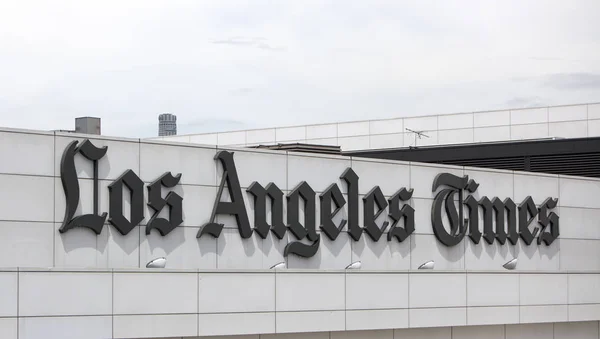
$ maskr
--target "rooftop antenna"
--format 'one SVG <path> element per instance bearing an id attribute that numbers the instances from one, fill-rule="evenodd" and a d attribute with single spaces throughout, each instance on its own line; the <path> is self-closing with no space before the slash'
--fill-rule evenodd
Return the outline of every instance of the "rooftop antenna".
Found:
<path id="1" fill-rule="evenodd" d="M 414 134 L 415 138 L 414 142 L 414 146 L 417 146 L 417 138 L 420 139 L 423 137 L 429 138 L 430 137 L 423 132 L 425 131 L 416 131 L 408 128 L 404 128 L 408 131 Z"/>

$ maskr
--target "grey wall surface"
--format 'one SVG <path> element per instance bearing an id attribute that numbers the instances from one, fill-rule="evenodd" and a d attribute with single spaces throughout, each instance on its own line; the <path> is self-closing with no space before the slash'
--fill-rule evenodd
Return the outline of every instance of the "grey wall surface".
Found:
<path id="1" fill-rule="evenodd" d="M 83 227 L 58 233 L 66 206 L 58 168 L 62 154 L 69 142 L 90 136 L 6 130 L 0 131 L 0 186 L 3 190 L 0 217 L 0 338 L 36 338 L 40 337 L 107 338 L 175 337 L 207 335 L 270 334 L 301 332 L 327 332 L 478 325 L 537 324 L 567 322 L 600 320 L 600 187 L 600 180 L 373 160 L 239 149 L 233 151 L 242 188 L 255 181 L 265 185 L 271 181 L 287 192 L 304 179 L 319 193 L 335 182 L 346 192 L 338 177 L 349 166 L 360 176 L 360 195 L 379 184 L 387 198 L 402 187 L 415 189 L 411 204 L 416 210 L 416 232 L 404 242 L 372 241 L 364 235 L 358 243 L 343 234 L 335 242 L 323 237 L 319 252 L 312 258 L 282 257 L 287 238 L 241 238 L 231 217 L 218 217 L 227 226 L 219 238 L 195 237 L 200 226 L 209 220 L 223 168 L 213 160 L 218 148 L 144 140 L 97 137 L 90 139 L 97 146 L 108 146 L 108 155 L 99 162 L 100 192 L 100 212 L 108 212 L 108 185 L 129 168 L 136 172 L 147 185 L 165 172 L 182 173 L 181 185 L 173 189 L 183 197 L 184 224 L 165 237 L 155 232 L 147 236 L 144 227 L 152 212 L 147 210 L 142 225 L 124 237 L 106 223 L 100 236 Z M 510 197 L 518 203 L 530 194 L 538 204 L 550 196 L 559 198 L 561 236 L 551 245 L 502 245 L 474 244 L 467 238 L 453 248 L 444 247 L 433 235 L 430 219 L 433 178 L 440 172 L 467 174 L 481 183 L 477 195 Z M 78 214 L 92 213 L 92 166 L 79 155 L 76 162 L 82 191 Z M 149 260 L 166 255 L 168 269 L 156 271 L 143 268 Z M 501 265 L 515 257 L 519 259 L 517 271 L 506 272 Z M 435 259 L 435 270 L 428 272 L 414 270 L 422 263 Z M 285 259 L 289 269 L 275 272 L 266 268 Z M 362 270 L 345 272 L 344 267 L 360 259 Z M 246 194 L 245 200 L 252 225 L 254 205 Z"/>
<path id="2" fill-rule="evenodd" d="M 270 128 L 240 131 L 225 131 L 217 133 L 208 133 L 159 138 L 163 140 L 222 146 L 250 146 L 283 143 L 303 143 L 340 146 L 344 151 L 432 145 L 531 139 L 555 137 L 571 138 L 600 136 L 600 103 L 588 104 L 479 112 L 475 112 L 389 119 L 371 120 L 300 126 Z M 414 134 L 405 129 L 422 132 L 428 136 L 416 140 Z"/>

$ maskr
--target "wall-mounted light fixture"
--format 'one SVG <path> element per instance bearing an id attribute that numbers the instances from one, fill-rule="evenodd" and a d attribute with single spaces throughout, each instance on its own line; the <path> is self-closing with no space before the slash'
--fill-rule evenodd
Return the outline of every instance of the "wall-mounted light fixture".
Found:
<path id="1" fill-rule="evenodd" d="M 281 269 L 286 268 L 286 263 L 284 262 L 280 262 L 270 267 L 270 269 Z"/>
<path id="2" fill-rule="evenodd" d="M 166 264 L 167 261 L 165 257 L 161 257 L 154 259 L 147 263 L 146 268 L 165 268 Z"/>
<path id="3" fill-rule="evenodd" d="M 419 266 L 418 269 L 433 269 L 435 264 L 433 260 L 430 260 Z"/>
<path id="4" fill-rule="evenodd" d="M 360 261 L 356 261 L 358 262 L 355 262 L 347 266 L 345 269 L 360 269 L 362 265 Z"/>
<path id="5" fill-rule="evenodd" d="M 514 258 L 503 265 L 504 268 L 508 270 L 514 270 L 516 268 L 517 264 L 517 258 Z"/>

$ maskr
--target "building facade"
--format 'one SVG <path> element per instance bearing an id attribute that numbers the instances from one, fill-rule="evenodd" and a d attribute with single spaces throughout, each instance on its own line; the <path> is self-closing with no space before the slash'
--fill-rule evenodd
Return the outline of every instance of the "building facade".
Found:
<path id="1" fill-rule="evenodd" d="M 158 133 L 159 137 L 166 136 L 173 136 L 177 135 L 177 118 L 175 114 L 165 113 L 158 116 L 159 124 Z"/>
<path id="2" fill-rule="evenodd" d="M 0 185 L 4 190 L 0 216 L 0 338 L 194 338 L 198 337 L 241 338 L 454 338 L 599 338 L 600 310 L 600 179 L 373 159 L 146 140 L 3 129 L 1 135 Z M 163 257 L 165 268 L 146 268 L 147 264 Z"/>

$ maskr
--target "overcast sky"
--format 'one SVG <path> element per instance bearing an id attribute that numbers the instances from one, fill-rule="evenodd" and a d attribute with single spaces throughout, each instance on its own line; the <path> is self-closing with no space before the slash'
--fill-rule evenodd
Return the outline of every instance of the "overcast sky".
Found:
<path id="1" fill-rule="evenodd" d="M 55 1 L 0 0 L 0 126 L 35 129 L 73 129 L 75 116 L 101 116 L 104 135 L 148 137 L 157 135 L 157 115 L 166 111 L 178 115 L 179 134 L 288 125 L 435 114 L 600 101 L 600 0 L 510 1 L 376 1 L 307 1 L 151 0 Z"/>

